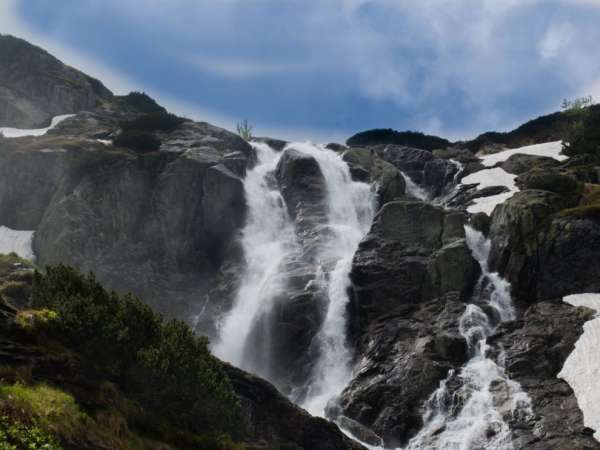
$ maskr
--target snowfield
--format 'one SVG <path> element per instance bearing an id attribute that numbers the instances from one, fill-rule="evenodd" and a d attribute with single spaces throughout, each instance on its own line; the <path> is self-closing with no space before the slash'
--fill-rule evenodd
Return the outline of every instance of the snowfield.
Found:
<path id="1" fill-rule="evenodd" d="M 34 231 L 22 231 L 14 230 L 4 226 L 0 226 L 0 254 L 4 254 L 15 253 L 21 257 L 28 260 L 33 261 L 35 257 L 32 247 L 33 237 Z"/>
<path id="2" fill-rule="evenodd" d="M 519 190 L 515 183 L 516 175 L 510 174 L 500 167 L 488 168 L 469 175 L 461 180 L 461 185 L 478 184 L 478 190 L 492 186 L 504 186 L 508 188 L 509 192 L 486 197 L 482 197 L 475 199 L 473 204 L 468 207 L 467 211 L 471 213 L 477 213 L 482 212 L 490 216 L 496 206 L 504 202 L 514 195 Z M 559 154 L 562 150 L 562 141 L 555 141 L 546 143 L 531 145 L 515 149 L 511 149 L 492 154 L 478 156 L 484 166 L 491 167 L 497 164 L 505 161 L 510 157 L 516 154 L 521 154 L 550 157 L 560 161 L 567 159 L 567 156 Z"/>
<path id="3" fill-rule="evenodd" d="M 23 129 L 4 127 L 0 127 L 0 133 L 6 138 L 15 138 L 31 136 L 41 136 L 46 134 L 50 130 L 56 127 L 58 124 L 67 119 L 74 116 L 74 114 L 70 114 L 66 115 L 62 115 L 54 117 L 51 122 L 50 126 L 46 128 L 36 129 Z"/>
<path id="4" fill-rule="evenodd" d="M 600 441 L 600 389 L 598 389 L 598 381 L 600 377 L 600 324 L 600 317 L 597 313 L 596 318 L 584 324 L 584 332 L 576 343 L 575 348 L 566 360 L 562 369 L 557 377 L 563 379 L 570 385 L 574 392 L 580 408 L 584 416 L 584 425 L 595 431 L 594 437 Z M 600 312 L 600 293 L 585 293 L 566 296 L 563 301 L 574 306 L 584 306 Z"/>
<path id="5" fill-rule="evenodd" d="M 569 157 L 561 154 L 562 148 L 562 141 L 554 141 L 545 143 L 526 146 L 520 148 L 507 150 L 492 154 L 479 156 L 484 166 L 490 167 L 495 165 L 500 162 L 504 162 L 510 157 L 516 154 L 520 154 L 551 157 L 561 162 Z"/>

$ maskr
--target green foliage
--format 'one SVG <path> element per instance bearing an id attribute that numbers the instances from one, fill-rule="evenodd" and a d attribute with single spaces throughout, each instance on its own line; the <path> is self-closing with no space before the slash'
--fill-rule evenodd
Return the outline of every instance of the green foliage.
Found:
<path id="1" fill-rule="evenodd" d="M 420 132 L 410 131 L 399 132 L 392 129 L 374 129 L 358 133 L 349 138 L 346 143 L 349 146 L 364 146 L 386 144 L 405 145 L 431 151 L 435 149 L 443 149 L 451 145 L 451 141 L 435 136 L 427 135 Z"/>
<path id="2" fill-rule="evenodd" d="M 565 113 L 571 117 L 572 121 L 565 135 L 563 147 L 563 153 L 572 156 L 585 154 L 589 154 L 595 156 L 600 156 L 600 108 L 595 105 L 591 105 L 591 96 L 571 102 L 565 102 L 564 107 L 566 107 Z"/>
<path id="3" fill-rule="evenodd" d="M 161 142 L 158 138 L 151 133 L 143 131 L 133 130 L 128 130 L 120 133 L 114 140 L 113 144 L 116 146 L 124 147 L 141 152 L 147 152 L 156 151 L 160 148 Z"/>
<path id="4" fill-rule="evenodd" d="M 62 450 L 62 448 L 56 440 L 49 434 L 37 426 L 24 424 L 19 421 L 11 419 L 7 414 L 0 416 L 0 450 Z"/>
<path id="5" fill-rule="evenodd" d="M 239 401 L 219 361 L 210 354 L 207 338 L 196 336 L 182 321 L 165 321 L 132 295 L 120 295 L 104 290 L 92 274 L 85 276 L 66 266 L 47 267 L 47 274 L 35 273 L 32 300 L 35 308 L 46 308 L 56 311 L 58 333 L 69 347 L 77 349 L 89 367 L 113 379 L 144 408 L 158 412 L 179 426 L 193 432 L 239 432 Z"/>
<path id="6" fill-rule="evenodd" d="M 591 95 L 586 97 L 582 97 L 572 100 L 564 99 L 561 107 L 564 112 L 568 114 L 576 114 L 586 108 L 593 104 L 593 99 Z"/>
<path id="7" fill-rule="evenodd" d="M 242 121 L 237 123 L 237 134 L 245 140 L 249 141 L 253 138 L 252 131 L 253 128 L 246 119 Z"/>
<path id="8" fill-rule="evenodd" d="M 51 329 L 56 322 L 57 322 L 58 316 L 56 312 L 46 309 L 42 309 L 40 310 L 19 310 L 16 317 L 16 322 L 23 330 L 31 332 L 37 332 Z"/>
<path id="9" fill-rule="evenodd" d="M 147 132 L 162 131 L 166 132 L 173 131 L 178 126 L 186 120 L 173 114 L 166 112 L 157 112 L 147 113 L 136 119 L 129 121 L 122 122 L 120 125 L 124 131 L 142 131 Z"/>

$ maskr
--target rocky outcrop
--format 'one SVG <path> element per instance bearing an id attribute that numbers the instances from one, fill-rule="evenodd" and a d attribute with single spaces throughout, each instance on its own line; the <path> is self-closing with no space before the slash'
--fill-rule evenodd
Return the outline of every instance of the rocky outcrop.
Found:
<path id="1" fill-rule="evenodd" d="M 353 147 L 343 152 L 343 158 L 347 163 L 350 169 L 351 174 L 354 180 L 372 183 L 374 184 L 378 197 L 378 202 L 380 206 L 395 199 L 400 199 L 404 197 L 406 188 L 406 184 L 400 172 L 392 164 L 382 159 L 373 149 Z"/>
<path id="2" fill-rule="evenodd" d="M 543 190 L 527 190 L 516 194 L 494 211 L 490 232 L 492 243 L 490 258 L 490 266 L 504 275 L 512 285 L 513 295 L 517 301 L 526 303 L 560 297 L 575 292 L 596 292 L 600 287 L 596 274 L 599 269 L 597 255 L 600 250 L 600 222 L 595 215 L 580 215 L 577 208 L 571 209 L 574 205 L 572 196 L 565 196 Z"/>
<path id="3" fill-rule="evenodd" d="M 250 444 L 249 449 L 272 449 L 281 448 L 313 450 L 364 450 L 363 446 L 345 436 L 334 424 L 321 418 L 312 417 L 306 412 L 293 404 L 279 393 L 273 385 L 229 365 L 225 365 L 226 371 L 232 382 L 235 391 L 240 396 L 248 430 Z"/>
<path id="4" fill-rule="evenodd" d="M 206 298 L 218 282 L 220 267 L 241 259 L 235 238 L 245 218 L 245 200 L 242 178 L 246 166 L 252 163 L 253 149 L 237 136 L 206 124 L 189 124 L 173 136 L 164 137 L 172 151 L 144 155 L 102 144 L 88 138 L 90 115 L 46 136 L 36 138 L 4 139 L 0 144 L 4 150 L 0 156 L 0 213 L 3 224 L 15 229 L 36 230 L 34 248 L 39 266 L 64 262 L 84 271 L 92 271 L 111 289 L 134 292 L 157 310 L 169 316 L 186 318 L 203 313 L 212 317 L 204 322 L 198 317 L 205 333 L 214 334 L 214 308 L 227 307 L 228 298 Z M 181 134 L 194 139 L 195 144 L 181 144 Z M 77 123 L 82 124 L 82 136 L 77 134 Z"/>
<path id="5" fill-rule="evenodd" d="M 446 159 L 435 157 L 431 152 L 415 148 L 392 145 L 388 145 L 379 150 L 381 157 L 392 164 L 406 175 L 410 177 L 414 182 L 427 188 L 434 197 L 441 195 L 446 187 L 451 184 L 452 180 L 459 170 L 458 165 Z"/>
<path id="6" fill-rule="evenodd" d="M 0 126 L 23 128 L 40 128 L 48 126 L 52 117 L 92 109 L 102 102 L 112 99 L 112 93 L 103 86 L 101 82 L 65 65 L 43 50 L 15 37 L 0 34 L 0 59 L 2 63 L 0 67 Z"/>
<path id="7" fill-rule="evenodd" d="M 466 344 L 458 331 L 459 318 L 465 307 L 462 301 L 468 297 L 479 273 L 479 267 L 466 245 L 463 225 L 467 216 L 459 212 L 450 212 L 421 202 L 395 201 L 386 204 L 377 215 L 371 230 L 360 246 L 355 256 L 351 276 L 353 287 L 352 319 L 359 357 L 355 377 L 340 398 L 337 414 L 346 416 L 371 429 L 392 447 L 404 444 L 422 425 L 422 405 L 451 368 L 458 368 L 467 358 Z"/>
<path id="8" fill-rule="evenodd" d="M 584 308 L 576 308 L 557 300 L 541 302 L 529 307 L 518 321 L 503 324 L 489 341 L 491 352 L 496 358 L 502 358 L 507 372 L 511 379 L 518 382 L 531 400 L 533 414 L 529 417 L 513 417 L 510 424 L 513 436 L 512 444 L 515 449 L 540 450 L 551 449 L 600 449 L 600 445 L 592 436 L 593 431 L 583 426 L 583 417 L 572 390 L 566 382 L 557 378 L 557 376 L 583 330 L 583 323 L 592 317 L 593 312 Z"/>

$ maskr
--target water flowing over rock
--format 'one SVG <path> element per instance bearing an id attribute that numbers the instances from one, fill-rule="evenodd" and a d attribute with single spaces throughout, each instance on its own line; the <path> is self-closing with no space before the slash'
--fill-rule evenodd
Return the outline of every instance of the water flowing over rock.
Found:
<path id="1" fill-rule="evenodd" d="M 341 391 L 350 378 L 351 355 L 346 344 L 346 319 L 348 274 L 355 249 L 370 224 L 373 213 L 374 195 L 368 184 L 353 181 L 349 169 L 340 156 L 333 151 L 310 144 L 295 143 L 287 146 L 282 153 L 277 153 L 265 144 L 255 144 L 259 154 L 258 165 L 248 173 L 245 184 L 249 207 L 249 216 L 244 232 L 243 248 L 248 265 L 234 307 L 224 319 L 219 342 L 214 349 L 223 357 L 266 377 L 314 413 L 323 415 L 327 401 Z"/>

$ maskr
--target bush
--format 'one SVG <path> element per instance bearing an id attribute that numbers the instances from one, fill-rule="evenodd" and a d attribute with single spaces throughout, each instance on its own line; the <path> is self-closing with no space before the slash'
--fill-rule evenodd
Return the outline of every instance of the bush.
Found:
<path id="1" fill-rule="evenodd" d="M 78 350 L 89 367 L 113 379 L 141 405 L 194 432 L 239 432 L 239 401 L 219 361 L 210 354 L 207 338 L 195 336 L 185 323 L 175 320 L 165 321 L 132 295 L 120 295 L 104 290 L 92 274 L 85 276 L 66 266 L 47 267 L 47 274 L 35 273 L 32 298 L 34 307 L 51 309 L 57 313 L 58 336 L 69 346 Z"/>
<path id="2" fill-rule="evenodd" d="M 576 118 L 565 137 L 565 141 L 563 151 L 567 156 L 573 156 L 583 154 L 589 154 L 597 157 L 600 156 L 600 108 L 588 107 L 571 112 Z"/>
<path id="3" fill-rule="evenodd" d="M 349 146 L 366 146 L 384 144 L 392 144 L 410 146 L 425 150 L 444 149 L 452 143 L 445 139 L 436 136 L 426 135 L 420 132 L 409 131 L 399 132 L 392 129 L 374 129 L 358 133 L 349 138 L 345 143 Z"/>
<path id="4" fill-rule="evenodd" d="M 159 150 L 161 143 L 160 139 L 159 139 L 151 133 L 134 130 L 121 132 L 114 140 L 113 144 L 116 146 L 126 147 L 140 152 L 150 152 Z"/>
<path id="5" fill-rule="evenodd" d="M 62 450 L 62 448 L 56 440 L 49 434 L 40 428 L 34 425 L 27 425 L 17 420 L 12 419 L 5 414 L 0 417 L 0 450 Z"/>
<path id="6" fill-rule="evenodd" d="M 146 113 L 161 113 L 166 114 L 167 112 L 165 108 L 161 106 L 153 99 L 145 93 L 139 92 L 134 91 L 123 97 L 123 99 L 127 105 L 132 107 L 141 112 Z"/>
<path id="7" fill-rule="evenodd" d="M 166 111 L 164 112 L 159 112 L 147 113 L 136 119 L 129 121 L 121 122 L 121 128 L 125 131 L 143 131 L 148 132 L 161 131 L 168 132 L 173 130 L 186 120 Z"/>

